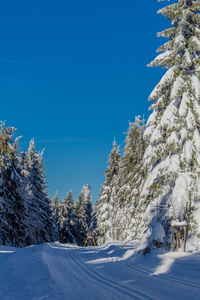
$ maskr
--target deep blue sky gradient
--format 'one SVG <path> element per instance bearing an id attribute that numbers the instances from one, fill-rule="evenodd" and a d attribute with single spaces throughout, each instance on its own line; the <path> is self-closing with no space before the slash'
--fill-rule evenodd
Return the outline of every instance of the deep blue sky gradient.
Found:
<path id="1" fill-rule="evenodd" d="M 71 188 L 76 200 L 83 185 L 87 183 L 92 186 L 93 201 L 97 201 L 104 178 L 104 172 L 107 167 L 107 160 L 115 137 L 118 144 L 123 144 L 128 126 L 128 121 L 134 121 L 136 114 L 144 115 L 146 119 L 149 114 L 148 108 L 151 104 L 147 102 L 149 94 L 158 82 L 165 71 L 160 68 L 147 68 L 146 66 L 156 55 L 156 49 L 166 40 L 156 37 L 156 33 L 171 26 L 163 16 L 156 14 L 157 10 L 169 3 L 144 0 L 137 1 L 129 0 L 72 0 L 17 0 L 8 0 L 1 3 L 0 14 L 0 96 L 1 105 L 0 120 L 6 120 L 6 126 L 12 125 L 18 129 L 18 135 L 23 135 L 20 145 L 22 150 L 28 148 L 28 144 L 31 138 L 35 139 L 38 151 L 46 147 L 44 155 L 48 185 L 51 198 L 58 189 L 58 195 L 61 201 L 65 195 Z"/>

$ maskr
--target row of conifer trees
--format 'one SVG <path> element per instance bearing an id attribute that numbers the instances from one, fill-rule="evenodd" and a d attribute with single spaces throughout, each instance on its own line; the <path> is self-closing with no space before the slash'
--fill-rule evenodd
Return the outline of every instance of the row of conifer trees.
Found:
<path id="1" fill-rule="evenodd" d="M 90 196 L 85 199 L 83 191 L 81 191 L 78 197 L 78 200 L 74 203 L 72 192 L 70 190 L 63 201 L 59 201 L 59 199 L 56 192 L 52 202 L 53 211 L 53 215 L 57 225 L 57 230 L 60 242 L 63 243 L 71 243 L 83 246 L 87 237 L 87 233 L 89 229 L 95 229 L 96 225 L 96 221 L 95 214 Z"/>
<path id="2" fill-rule="evenodd" d="M 56 193 L 55 197 L 51 201 L 47 191 L 47 185 L 44 171 L 43 152 L 36 152 L 35 141 L 31 140 L 29 146 L 28 151 L 19 152 L 19 137 L 14 138 L 16 129 L 12 127 L 6 127 L 2 122 L 0 133 L 0 232 L 2 236 L 1 244 L 21 247 L 33 244 L 37 244 L 45 242 L 58 241 L 65 243 L 73 243 L 79 245 L 84 245 L 88 229 L 95 227 L 95 216 L 90 196 L 86 200 L 82 190 L 80 193 L 75 205 L 71 190 L 64 200 L 60 202 Z"/>
<path id="3" fill-rule="evenodd" d="M 146 171 L 143 168 L 143 157 L 147 144 L 143 136 L 145 125 L 143 119 L 142 121 L 140 116 L 135 118 L 135 123 L 129 123 L 128 133 L 126 133 L 125 146 L 121 152 L 115 140 L 113 143 L 113 147 L 109 157 L 107 170 L 105 172 L 105 180 L 101 190 L 100 198 L 97 204 L 96 214 L 97 218 L 98 241 L 101 245 L 106 240 L 114 239 L 118 238 L 122 240 L 128 239 L 133 239 L 139 236 L 139 231 L 140 215 L 143 211 L 142 207 L 138 207 L 142 183 L 146 175 Z"/>
<path id="4" fill-rule="evenodd" d="M 4 123 L 2 123 L 0 133 L 0 230 L 2 237 L 2 243 L 6 245 L 10 245 L 22 247 L 28 244 L 36 244 L 56 240 L 55 221 L 53 217 L 49 198 L 46 189 L 46 184 L 42 152 L 37 153 L 36 150 L 34 140 L 31 140 L 27 153 L 26 151 L 20 152 L 19 149 L 19 138 L 14 138 L 15 128 L 11 127 L 6 128 Z"/>

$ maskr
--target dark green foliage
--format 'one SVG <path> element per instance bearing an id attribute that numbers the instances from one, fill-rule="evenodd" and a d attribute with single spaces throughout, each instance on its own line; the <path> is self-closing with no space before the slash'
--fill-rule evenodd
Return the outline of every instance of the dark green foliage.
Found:
<path id="1" fill-rule="evenodd" d="M 59 218 L 59 229 L 60 241 L 64 243 L 72 243 L 77 244 L 77 218 L 75 212 L 74 202 L 73 200 L 72 191 L 69 192 L 69 193 L 64 200 L 65 201 L 62 201 L 60 205 Z"/>
<path id="2" fill-rule="evenodd" d="M 37 154 L 35 148 L 35 144 L 33 140 L 32 140 L 29 147 L 27 156 L 29 177 L 30 187 L 32 197 L 31 201 L 32 207 L 31 211 L 33 223 L 36 226 L 33 226 L 33 239 L 36 239 L 36 243 L 48 242 L 56 239 L 54 228 L 54 221 L 51 208 L 51 203 L 46 190 L 46 181 L 44 173 L 44 167 L 43 162 L 42 153 Z"/>
<path id="3" fill-rule="evenodd" d="M 18 137 L 13 141 L 14 132 L 17 130 L 12 127 L 5 128 L 5 123 L 1 124 L 0 141 L 0 231 L 2 235 L 3 244 L 17 246 L 26 246 L 28 239 L 32 244 L 55 240 L 55 235 L 53 225 L 53 218 L 49 199 L 46 190 L 46 185 L 44 172 L 42 155 L 36 154 L 33 146 L 27 155 L 24 151 L 20 154 L 18 150 Z"/>
<path id="4" fill-rule="evenodd" d="M 90 197 L 87 198 L 89 199 L 85 199 L 85 210 L 86 220 L 87 228 L 89 229 L 93 227 L 92 220 L 93 209 L 92 204 Z"/>
<path id="5" fill-rule="evenodd" d="M 83 246 L 86 238 L 86 236 L 88 229 L 86 218 L 85 206 L 84 197 L 83 191 L 81 191 L 79 195 L 78 200 L 75 205 L 75 212 L 77 219 L 77 244 Z"/>

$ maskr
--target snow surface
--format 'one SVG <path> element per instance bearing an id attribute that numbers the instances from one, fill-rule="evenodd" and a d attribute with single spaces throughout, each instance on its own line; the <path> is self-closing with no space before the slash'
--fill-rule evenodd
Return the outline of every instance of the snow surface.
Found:
<path id="1" fill-rule="evenodd" d="M 179 222 L 178 220 L 174 221 L 174 219 L 171 224 L 171 226 L 186 226 L 187 224 L 187 222 L 185 221 Z"/>
<path id="2" fill-rule="evenodd" d="M 121 299 L 125 300 L 132 299 L 182 299 L 199 299 L 200 289 L 200 253 L 186 253 L 182 252 L 170 253 L 165 253 L 160 250 L 156 250 L 145 257 L 135 253 L 136 243 L 128 243 L 124 244 L 120 243 L 112 243 L 99 247 L 92 247 L 84 248 L 67 244 L 63 245 L 59 243 L 44 244 L 21 249 L 0 246 L 0 262 L 1 266 L 0 279 L 0 299 L 9 300 L 25 300 L 29 299 L 42 300 L 46 299 L 50 300 L 79 299 L 95 300 L 102 299 Z"/>

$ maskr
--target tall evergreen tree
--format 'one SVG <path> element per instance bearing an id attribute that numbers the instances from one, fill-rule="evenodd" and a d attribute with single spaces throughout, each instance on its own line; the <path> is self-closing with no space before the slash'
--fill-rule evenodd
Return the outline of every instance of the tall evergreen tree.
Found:
<path id="1" fill-rule="evenodd" d="M 132 238 L 139 237 L 140 233 L 139 229 L 139 225 L 141 221 L 141 216 L 143 212 L 142 208 L 139 205 L 140 194 L 144 181 L 146 175 L 144 169 L 142 168 L 143 164 L 143 158 L 144 152 L 146 148 L 146 142 L 143 137 L 144 129 L 145 129 L 144 120 L 141 120 L 140 116 L 135 118 L 135 123 L 129 123 L 129 127 L 125 141 L 125 147 L 123 152 L 123 156 L 120 161 L 119 176 L 118 175 L 119 184 L 120 188 L 117 196 L 120 200 L 122 209 L 121 230 L 121 239 Z"/>
<path id="2" fill-rule="evenodd" d="M 13 139 L 16 129 L 12 127 L 6 128 L 4 123 L 1 124 L 0 139 L 0 230 L 3 237 L 3 243 L 8 245 L 19 246 L 25 246 L 31 243 L 38 243 L 55 240 L 56 236 L 50 203 L 46 189 L 46 182 L 44 173 L 44 169 L 42 153 L 36 154 L 34 142 L 32 140 L 27 154 L 24 150 L 20 155 L 18 147 L 19 137 L 14 139 Z"/>
<path id="3" fill-rule="evenodd" d="M 200 207 L 199 203 L 200 195 L 200 186 L 199 182 L 200 170 L 200 13 L 200 2 L 193 0 L 179 0 L 178 2 L 170 5 L 157 11 L 168 18 L 172 23 L 172 27 L 161 32 L 158 36 L 165 37 L 169 40 L 157 50 L 160 52 L 164 52 L 157 56 L 150 66 L 161 66 L 168 69 L 166 73 L 150 95 L 149 100 L 154 100 L 150 108 L 153 112 L 148 119 L 145 137 L 150 141 L 144 156 L 144 164 L 149 169 L 149 174 L 147 178 L 141 195 L 142 197 L 141 205 L 147 207 L 144 219 L 146 224 L 151 223 L 152 228 L 156 228 L 154 222 L 159 223 L 163 226 L 165 234 L 164 245 L 167 246 L 170 241 L 170 226 L 172 218 L 181 221 L 186 220 L 189 226 L 189 235 L 194 236 L 200 233 Z M 163 232 L 161 237 L 157 236 L 153 242 L 150 237 L 150 241 L 146 247 L 150 247 L 163 244 Z M 157 209 L 153 212 L 152 205 L 156 203 Z M 153 235 L 156 230 L 152 230 Z"/>
<path id="4" fill-rule="evenodd" d="M 86 238 L 86 234 L 88 230 L 88 228 L 86 218 L 85 206 L 84 199 L 84 194 L 82 190 L 79 195 L 78 199 L 75 205 L 75 212 L 77 220 L 77 244 L 82 246 L 83 245 Z"/>
<path id="5" fill-rule="evenodd" d="M 109 156 L 108 164 L 108 168 L 105 172 L 105 180 L 101 190 L 100 198 L 97 204 L 96 214 L 97 220 L 97 229 L 99 234 L 98 237 L 98 243 L 101 244 L 106 240 L 114 237 L 114 230 L 119 226 L 120 220 L 120 210 L 118 198 L 117 199 L 118 188 L 117 183 L 120 157 L 119 148 L 114 140 L 112 150 Z"/>
<path id="6" fill-rule="evenodd" d="M 61 240 L 60 239 L 60 222 L 59 218 L 61 206 L 58 196 L 57 191 L 56 192 L 54 196 L 52 202 L 51 200 L 51 205 L 53 220 L 54 225 L 53 225 L 57 239 Z"/>
<path id="7" fill-rule="evenodd" d="M 85 211 L 86 219 L 87 227 L 88 229 L 93 228 L 93 219 L 92 221 L 93 215 L 93 208 L 91 198 L 90 196 L 86 198 L 85 201 Z"/>
<path id="8" fill-rule="evenodd" d="M 57 239 L 54 224 L 54 220 L 52 214 L 51 203 L 46 190 L 47 186 L 44 171 L 43 156 L 42 158 L 43 153 L 36 153 L 36 150 L 34 140 L 31 140 L 28 151 L 27 156 L 29 176 L 30 187 L 32 195 L 32 208 L 31 212 L 34 226 L 33 225 L 34 231 L 34 243 L 48 242 Z"/>
<path id="9" fill-rule="evenodd" d="M 96 204 L 94 205 L 92 205 L 92 213 L 91 218 L 92 216 L 91 221 L 91 223 L 90 228 L 94 230 L 95 231 L 96 231 L 97 225 L 96 210 Z"/>
<path id="10" fill-rule="evenodd" d="M 57 190 L 56 192 L 51 203 L 53 214 L 56 224 L 57 222 L 58 224 L 59 218 L 60 202 L 58 197 Z"/>
<path id="11" fill-rule="evenodd" d="M 18 156 L 18 138 L 15 139 L 13 144 L 13 136 L 16 129 L 12 127 L 6 128 L 4 123 L 1 124 L 0 141 L 0 160 L 1 164 L 0 171 L 0 221 L 1 231 L 3 238 L 3 243 L 17 246 L 21 246 L 25 245 L 25 238 L 26 232 L 30 226 L 28 212 L 28 194 L 24 188 L 20 172 Z"/>

